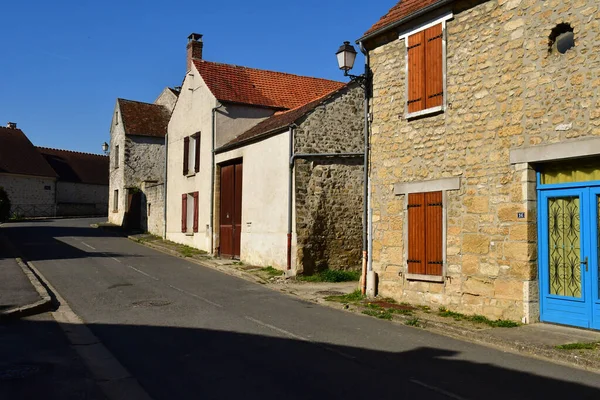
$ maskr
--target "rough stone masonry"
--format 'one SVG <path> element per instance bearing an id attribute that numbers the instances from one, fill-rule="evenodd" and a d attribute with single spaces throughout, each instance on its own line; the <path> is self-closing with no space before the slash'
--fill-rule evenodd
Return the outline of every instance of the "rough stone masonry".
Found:
<path id="1" fill-rule="evenodd" d="M 530 164 L 511 164 L 509 158 L 511 149 L 600 135 L 600 16 L 597 0 L 495 0 L 491 1 L 455 1 L 447 10 L 455 15 L 447 23 L 447 109 L 442 113 L 411 120 L 404 119 L 406 78 L 405 67 L 406 53 L 405 42 L 399 39 L 399 32 L 410 30 L 406 25 L 367 44 L 374 81 L 371 168 L 373 216 L 373 265 L 379 280 L 379 293 L 403 301 L 444 307 L 463 312 L 530 322 L 538 319 L 537 241 L 535 172 Z M 444 283 L 406 280 L 406 196 L 394 194 L 393 185 L 397 183 L 425 181 L 450 177 L 461 177 L 460 189 L 446 191 L 446 261 Z M 569 22 L 575 34 L 575 47 L 562 54 L 549 47 L 549 36 L 554 27 Z"/>

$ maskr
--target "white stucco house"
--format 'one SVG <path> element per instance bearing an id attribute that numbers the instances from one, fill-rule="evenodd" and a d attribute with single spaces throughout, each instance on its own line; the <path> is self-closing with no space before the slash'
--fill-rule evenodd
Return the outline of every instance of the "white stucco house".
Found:
<path id="1" fill-rule="evenodd" d="M 168 126 L 167 145 L 167 202 L 166 239 L 194 247 L 225 258 L 235 258 L 253 264 L 294 270 L 309 258 L 300 248 L 311 247 L 296 241 L 296 192 L 290 193 L 290 183 L 297 188 L 297 175 L 290 175 L 290 150 L 295 148 L 314 153 L 336 152 L 341 153 L 363 151 L 352 139 L 345 142 L 345 135 L 362 140 L 362 89 L 334 81 L 206 61 L 202 59 L 202 35 L 193 34 L 188 37 L 187 54 L 187 72 Z M 361 176 L 362 163 L 344 159 L 340 171 L 348 166 L 347 175 Z M 313 201 L 306 195 L 313 171 L 311 166 L 300 184 L 302 201 Z M 313 269 L 332 267 L 322 260 L 332 258 L 332 252 L 326 249 L 317 257 L 319 266 Z M 321 160 L 319 174 L 337 168 L 331 158 Z M 361 203 L 362 183 L 357 181 L 357 196 L 345 196 Z M 331 142 L 319 140 L 319 129 L 324 138 L 326 131 L 331 133 Z M 310 225 L 307 211 L 303 229 Z M 355 251 L 360 254 L 360 226 L 358 231 L 359 243 Z M 290 236 L 290 204 L 293 220 Z M 295 132 L 290 128 L 296 125 L 302 127 Z M 356 210 L 360 225 L 361 209 Z M 347 114 L 348 122 L 344 122 L 343 113 Z M 320 181 L 316 186 L 323 192 Z M 345 264 L 354 267 L 354 261 Z M 314 222 L 306 231 L 314 228 Z"/>
<path id="2" fill-rule="evenodd" d="M 165 165 L 165 137 L 171 113 L 177 101 L 178 91 L 167 86 L 153 103 L 147 103 L 123 99 L 117 99 L 111 123 L 110 136 L 110 182 L 108 208 L 109 222 L 126 226 L 131 229 L 138 229 L 162 236 L 164 232 L 164 187 Z"/>

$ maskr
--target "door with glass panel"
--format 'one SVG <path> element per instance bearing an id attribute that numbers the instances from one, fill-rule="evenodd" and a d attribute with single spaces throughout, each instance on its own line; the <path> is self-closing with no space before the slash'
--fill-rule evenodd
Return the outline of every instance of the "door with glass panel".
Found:
<path id="1" fill-rule="evenodd" d="M 542 321 L 578 326 L 587 328 L 597 326 L 600 321 L 600 304 L 598 294 L 598 215 L 600 189 L 586 188 L 575 188 L 543 191 L 540 194 L 540 234 L 539 241 L 540 249 L 541 317 Z"/>

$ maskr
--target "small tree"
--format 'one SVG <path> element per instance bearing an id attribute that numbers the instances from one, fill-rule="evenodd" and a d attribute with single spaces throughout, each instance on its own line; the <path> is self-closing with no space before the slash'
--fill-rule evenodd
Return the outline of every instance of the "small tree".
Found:
<path id="1" fill-rule="evenodd" d="M 10 200 L 7 193 L 6 192 L 3 187 L 0 187 L 0 222 L 4 222 L 8 220 L 10 215 L 11 205 Z"/>

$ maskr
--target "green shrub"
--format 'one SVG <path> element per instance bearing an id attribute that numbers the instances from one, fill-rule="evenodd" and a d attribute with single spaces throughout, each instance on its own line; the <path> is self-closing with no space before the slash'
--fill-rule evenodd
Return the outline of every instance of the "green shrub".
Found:
<path id="1" fill-rule="evenodd" d="M 319 272 L 313 275 L 302 276 L 298 276 L 297 280 L 301 281 L 310 282 L 345 282 L 358 281 L 360 278 L 360 271 L 354 271 L 332 270 L 327 269 Z"/>

